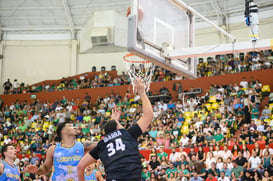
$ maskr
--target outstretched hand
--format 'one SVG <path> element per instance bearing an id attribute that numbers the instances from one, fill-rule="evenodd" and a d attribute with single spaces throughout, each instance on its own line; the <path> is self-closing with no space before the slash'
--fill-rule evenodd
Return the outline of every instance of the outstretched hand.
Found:
<path id="1" fill-rule="evenodd" d="M 143 81 L 139 78 L 135 78 L 137 79 L 133 80 L 135 85 L 135 87 L 137 94 L 141 96 L 145 94 L 145 89 Z"/>
<path id="2" fill-rule="evenodd" d="M 113 109 L 112 108 L 112 113 L 111 118 L 114 120 L 119 121 L 121 115 L 121 111 L 118 109 L 116 105 L 115 105 Z"/>
<path id="3" fill-rule="evenodd" d="M 38 171 L 38 167 L 35 165 L 29 165 L 25 168 L 25 172 L 32 173 L 37 173 Z"/>

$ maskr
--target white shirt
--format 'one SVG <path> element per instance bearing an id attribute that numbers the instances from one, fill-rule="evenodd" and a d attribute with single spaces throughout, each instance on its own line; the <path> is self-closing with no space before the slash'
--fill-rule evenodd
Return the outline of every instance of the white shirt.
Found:
<path id="1" fill-rule="evenodd" d="M 258 125 L 257 127 L 257 131 L 263 132 L 267 131 L 264 129 L 264 125 Z"/>
<path id="2" fill-rule="evenodd" d="M 209 159 L 207 158 L 205 162 L 206 166 L 207 164 L 207 169 L 210 169 L 211 168 L 211 164 L 212 162 L 216 163 L 216 159 L 214 158 Z"/>
<path id="3" fill-rule="evenodd" d="M 271 148 L 268 149 L 270 155 L 272 155 L 273 153 L 273 149 Z M 264 156 L 266 149 L 263 149 L 262 155 L 263 154 Z"/>
<path id="4" fill-rule="evenodd" d="M 224 178 L 220 177 L 219 176 L 218 181 L 230 181 L 230 179 L 229 178 L 225 176 Z"/>
<path id="5" fill-rule="evenodd" d="M 174 152 L 176 153 L 171 153 L 169 159 L 170 162 L 176 162 L 178 158 L 179 154 L 178 152 Z"/>
<path id="6" fill-rule="evenodd" d="M 220 162 L 218 162 L 216 165 L 216 168 L 220 170 L 224 169 L 223 168 L 223 162 L 218 163 Z"/>
<path id="7" fill-rule="evenodd" d="M 218 158 L 220 155 L 221 157 L 222 151 L 218 150 L 220 151 L 213 151 L 213 154 L 215 158 Z"/>
<path id="8" fill-rule="evenodd" d="M 257 155 L 255 159 L 252 155 L 249 160 L 251 168 L 255 168 L 254 169 L 258 168 L 258 167 L 261 162 L 261 160 Z"/>
<path id="9" fill-rule="evenodd" d="M 188 144 L 189 138 L 187 137 L 184 138 L 183 136 L 180 140 L 180 141 L 182 144 L 184 146 Z"/>
<path id="10" fill-rule="evenodd" d="M 241 81 L 240 83 L 240 87 L 241 86 L 244 88 L 248 88 L 248 82 L 246 81 Z"/>
<path id="11" fill-rule="evenodd" d="M 163 111 L 167 111 L 168 108 L 166 103 L 162 104 L 159 104 L 158 108 L 159 106 L 159 109 L 163 109 Z"/>
<path id="12" fill-rule="evenodd" d="M 224 160 L 225 160 L 230 157 L 232 158 L 233 155 L 232 154 L 230 150 L 227 150 L 225 153 L 224 149 L 222 152 L 221 150 L 221 154 Z"/>
<path id="13" fill-rule="evenodd" d="M 13 88 L 19 88 L 20 85 L 19 84 L 17 81 L 14 81 L 13 84 Z"/>

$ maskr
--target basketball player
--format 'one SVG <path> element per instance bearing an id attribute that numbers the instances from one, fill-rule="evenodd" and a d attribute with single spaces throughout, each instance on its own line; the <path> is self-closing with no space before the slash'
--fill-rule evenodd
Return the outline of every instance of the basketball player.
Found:
<path id="1" fill-rule="evenodd" d="M 95 163 L 90 164 L 86 169 L 85 176 L 85 181 L 102 181 L 104 180 L 100 172 L 95 169 Z"/>
<path id="2" fill-rule="evenodd" d="M 72 123 L 67 122 L 63 122 L 58 125 L 57 131 L 57 135 L 62 141 L 54 145 L 50 146 L 47 152 L 46 157 L 45 163 L 38 168 L 36 165 L 30 165 L 26 167 L 26 172 L 32 173 L 40 175 L 47 175 L 51 170 L 52 166 L 54 167 L 52 175 L 50 181 L 78 181 L 77 170 L 77 166 L 81 159 L 84 155 L 85 151 L 87 152 L 94 148 L 96 144 L 92 144 L 87 142 L 83 144 L 80 142 L 76 141 L 76 136 L 78 133 L 78 128 L 74 127 Z"/>
<path id="3" fill-rule="evenodd" d="M 133 125 L 126 131 L 118 121 L 121 113 L 115 105 L 114 109 L 112 111 L 112 119 L 106 123 L 104 128 L 105 134 L 104 138 L 98 142 L 97 146 L 91 151 L 83 157 L 78 166 L 78 173 L 80 181 L 84 181 L 84 169 L 90 164 L 94 162 L 100 158 L 104 166 L 107 177 L 107 181 L 113 180 L 118 181 L 140 181 L 142 168 L 141 163 L 139 156 L 138 145 L 137 138 L 143 133 L 144 133 L 150 124 L 153 118 L 153 112 L 151 104 L 145 92 L 144 86 L 141 80 L 137 79 L 135 83 L 137 92 L 140 96 L 142 101 L 143 109 L 143 114 L 136 124 Z"/>
<path id="4" fill-rule="evenodd" d="M 3 146 L 1 150 L 1 155 L 4 160 L 0 162 L 0 181 L 20 181 L 20 172 L 18 167 L 14 165 L 14 162 L 17 157 L 16 152 L 16 150 L 12 144 L 7 144 Z"/>

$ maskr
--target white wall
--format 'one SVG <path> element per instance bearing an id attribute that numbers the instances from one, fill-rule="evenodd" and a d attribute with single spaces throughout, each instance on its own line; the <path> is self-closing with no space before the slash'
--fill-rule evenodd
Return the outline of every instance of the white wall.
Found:
<path id="1" fill-rule="evenodd" d="M 43 80 L 58 79 L 64 76 L 69 75 L 69 71 L 70 49 L 70 41 L 7 41 L 3 53 L 4 58 L 3 59 L 4 63 L 2 68 L 5 82 L 9 77 L 12 81 L 16 78 L 20 82 L 31 83 L 35 83 Z"/>
<path id="2" fill-rule="evenodd" d="M 111 70 L 112 65 L 116 66 L 120 73 L 125 70 L 123 62 L 123 56 L 128 53 L 126 52 L 96 54 L 78 54 L 77 49 L 75 44 L 68 40 L 64 40 L 62 41 L 6 41 L 5 43 L 3 63 L 3 67 L 1 67 L 1 59 L 0 62 L 0 69 L 3 76 L 1 84 L 9 78 L 11 80 L 18 79 L 19 82 L 24 82 L 28 84 L 36 83 L 45 80 L 60 79 L 60 78 L 77 74 L 91 71 L 92 67 L 96 65 L 98 72 L 101 68 L 101 66 L 105 66 L 107 70 Z"/>
<path id="3" fill-rule="evenodd" d="M 118 53 L 113 53 L 87 54 L 79 54 L 78 57 L 79 73 L 83 73 L 86 72 L 91 71 L 92 67 L 95 66 L 96 66 L 98 72 L 99 71 L 101 70 L 101 66 L 105 66 L 106 70 L 111 70 L 111 66 L 114 65 L 115 65 L 117 69 L 119 74 L 126 69 L 123 63 L 123 56 L 127 54 L 129 52 L 116 52 Z"/>

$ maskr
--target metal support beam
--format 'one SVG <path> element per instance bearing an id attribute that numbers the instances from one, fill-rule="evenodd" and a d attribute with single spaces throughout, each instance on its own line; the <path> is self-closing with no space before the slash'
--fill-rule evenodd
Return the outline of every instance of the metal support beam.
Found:
<path id="1" fill-rule="evenodd" d="M 215 0 L 210 0 L 210 2 L 214 10 L 217 17 L 219 23 L 219 20 L 221 20 L 221 13 L 219 13 L 219 6 L 218 8 L 215 2 Z"/>
<path id="2" fill-rule="evenodd" d="M 63 5 L 65 12 L 68 23 L 70 28 L 71 34 L 72 39 L 75 39 L 75 29 L 71 13 L 68 2 L 67 0 L 63 0 Z"/>
<path id="3" fill-rule="evenodd" d="M 167 0 L 182 9 L 191 11 L 193 14 L 199 17 L 215 28 L 226 36 L 230 39 L 233 41 L 231 42 L 236 42 L 236 37 L 235 37 L 221 28 L 213 22 L 211 21 L 207 18 L 202 15 L 198 12 L 186 4 L 184 2 L 180 0 Z"/>

